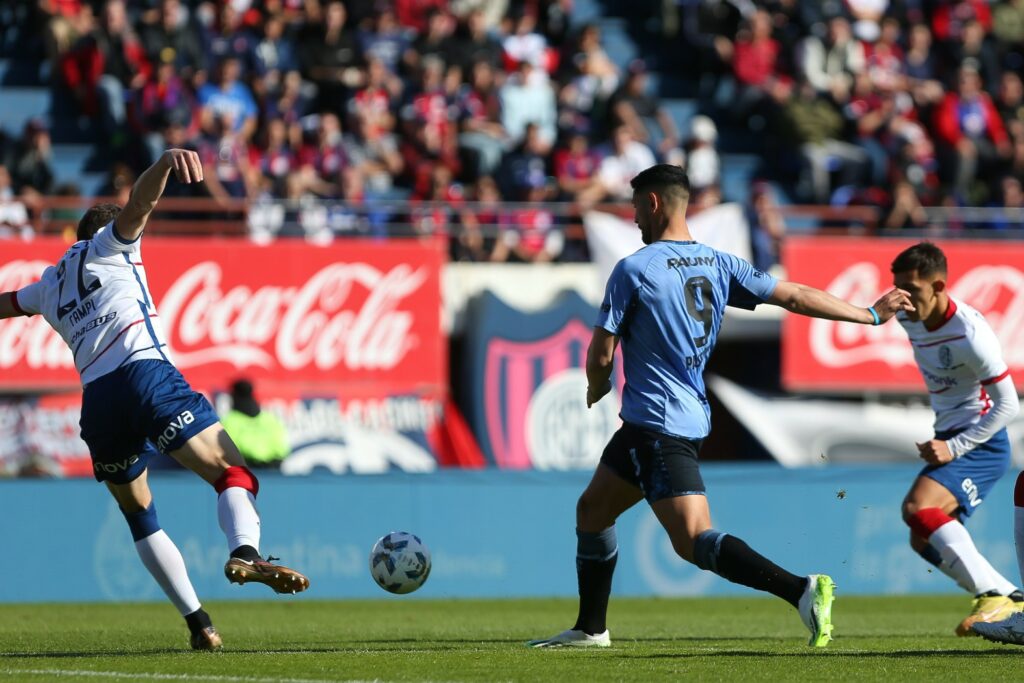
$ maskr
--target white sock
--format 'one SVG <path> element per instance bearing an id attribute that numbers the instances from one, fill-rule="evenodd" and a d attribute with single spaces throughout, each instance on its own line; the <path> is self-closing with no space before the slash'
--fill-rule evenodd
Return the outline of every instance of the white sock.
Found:
<path id="1" fill-rule="evenodd" d="M 219 524 L 227 539 L 229 553 L 242 545 L 249 545 L 259 551 L 260 533 L 260 521 L 258 513 L 255 507 L 255 497 L 247 490 L 240 487 L 229 487 L 219 494 L 217 503 Z"/>
<path id="2" fill-rule="evenodd" d="M 939 553 L 944 564 L 948 565 L 951 574 L 957 582 L 975 595 L 998 589 L 999 583 L 996 577 L 1002 578 L 980 554 L 966 529 L 960 522 L 954 520 L 944 524 L 932 533 L 928 540 Z"/>
<path id="3" fill-rule="evenodd" d="M 163 530 L 158 531 L 136 542 L 135 547 L 143 563 L 171 601 L 183 616 L 193 613 L 201 607 L 194 589 L 189 579 L 183 558 L 175 544 Z"/>
<path id="4" fill-rule="evenodd" d="M 992 578 L 996 583 L 995 590 L 1001 595 L 1007 596 L 1017 590 L 1017 586 L 1012 583 L 992 566 L 984 556 L 979 554 L 981 561 L 988 569 Z"/>
<path id="5" fill-rule="evenodd" d="M 971 589 L 970 578 L 965 570 L 963 565 L 958 560 L 953 567 L 943 558 L 936 567 L 944 574 L 952 579 L 964 590 L 973 593 Z"/>

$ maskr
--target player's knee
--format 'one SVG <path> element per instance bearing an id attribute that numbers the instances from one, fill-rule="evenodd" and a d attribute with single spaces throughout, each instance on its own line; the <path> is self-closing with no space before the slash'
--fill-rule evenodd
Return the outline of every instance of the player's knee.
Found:
<path id="1" fill-rule="evenodd" d="M 236 487 L 242 488 L 248 491 L 254 496 L 258 495 L 259 487 L 259 483 L 256 477 L 251 470 L 243 466 L 232 466 L 225 469 L 222 475 L 214 482 L 213 486 L 218 494 L 229 488 Z"/>
<path id="2" fill-rule="evenodd" d="M 927 541 L 935 531 L 944 525 L 955 520 L 938 507 L 916 507 L 913 512 L 904 516 L 904 520 L 910 528 L 913 535 L 919 536 L 922 540 Z"/>
<path id="3" fill-rule="evenodd" d="M 902 517 L 905 523 L 909 525 L 912 517 L 920 510 L 920 506 L 916 501 L 908 500 L 904 500 L 902 506 Z"/>
<path id="4" fill-rule="evenodd" d="M 590 531 L 594 531 L 606 528 L 612 525 L 615 520 L 609 518 L 607 506 L 594 496 L 585 491 L 578 500 L 576 508 L 576 520 L 577 528 Z"/>
<path id="5" fill-rule="evenodd" d="M 672 547 L 679 557 L 688 562 L 695 563 L 695 545 L 696 539 L 692 538 L 687 534 L 680 534 L 671 538 Z"/>
<path id="6" fill-rule="evenodd" d="M 124 516 L 129 527 L 134 541 L 137 542 L 161 530 L 158 520 L 155 508 L 155 503 L 151 502 L 148 507 L 136 510 L 126 510 L 123 506 L 121 509 Z"/>

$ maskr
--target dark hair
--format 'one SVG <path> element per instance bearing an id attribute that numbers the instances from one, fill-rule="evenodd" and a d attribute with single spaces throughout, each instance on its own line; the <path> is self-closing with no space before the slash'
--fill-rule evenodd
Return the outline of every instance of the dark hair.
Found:
<path id="1" fill-rule="evenodd" d="M 891 265 L 891 272 L 896 273 L 914 271 L 921 277 L 929 277 L 935 274 L 947 275 L 947 260 L 945 255 L 939 247 L 930 242 L 921 242 L 908 248 L 899 254 L 893 261 Z"/>
<path id="2" fill-rule="evenodd" d="M 100 204 L 89 208 L 79 222 L 77 229 L 77 237 L 78 241 L 91 239 L 99 229 L 108 224 L 116 218 L 123 208 L 115 204 Z"/>
<path id="3" fill-rule="evenodd" d="M 667 164 L 658 164 L 643 171 L 634 177 L 630 182 L 631 186 L 635 192 L 654 190 L 658 190 L 674 195 L 685 203 L 690 198 L 690 181 L 685 171 L 679 166 Z"/>

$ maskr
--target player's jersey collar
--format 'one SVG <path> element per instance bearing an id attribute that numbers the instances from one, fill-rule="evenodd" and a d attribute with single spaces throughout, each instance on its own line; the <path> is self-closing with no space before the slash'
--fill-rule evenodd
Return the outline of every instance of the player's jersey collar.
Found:
<path id="1" fill-rule="evenodd" d="M 948 297 L 948 306 L 943 318 L 935 327 L 929 327 L 925 324 L 925 328 L 928 332 L 932 332 L 936 331 L 946 324 L 949 320 L 953 318 L 957 310 L 957 306 L 952 297 Z"/>

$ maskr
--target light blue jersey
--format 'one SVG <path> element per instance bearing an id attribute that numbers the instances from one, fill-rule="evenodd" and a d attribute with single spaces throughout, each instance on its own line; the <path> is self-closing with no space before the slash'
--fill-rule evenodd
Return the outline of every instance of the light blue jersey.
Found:
<path id="1" fill-rule="evenodd" d="M 716 341 L 726 305 L 752 310 L 774 293 L 778 280 L 737 257 L 692 241 L 658 241 L 619 261 L 610 277 L 596 325 L 620 337 L 626 382 L 620 417 L 626 422 L 678 437 L 700 440 L 710 433 L 710 409 L 705 393 L 703 369 Z"/>

